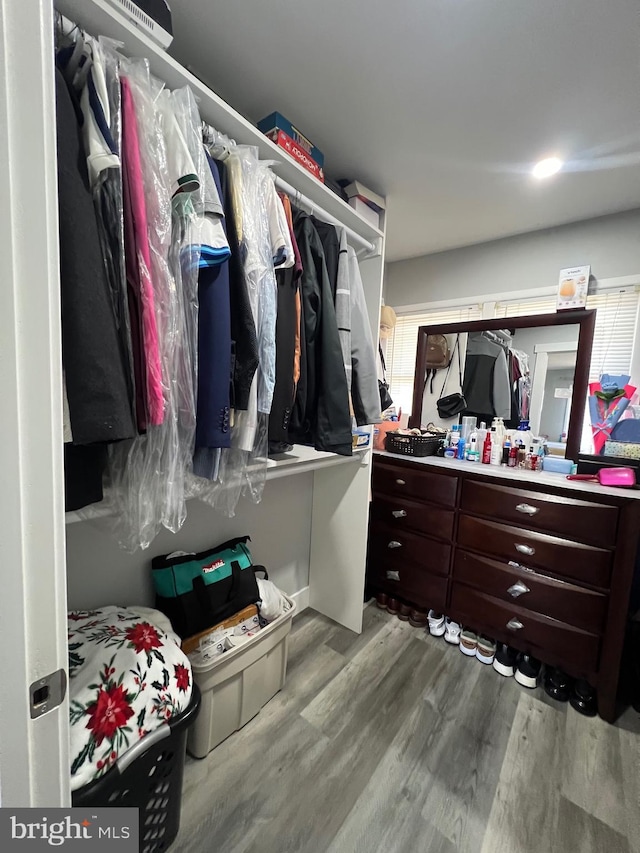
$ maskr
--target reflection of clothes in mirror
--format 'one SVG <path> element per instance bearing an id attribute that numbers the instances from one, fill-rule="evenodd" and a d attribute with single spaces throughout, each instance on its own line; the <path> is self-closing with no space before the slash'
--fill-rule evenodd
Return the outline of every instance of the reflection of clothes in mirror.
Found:
<path id="1" fill-rule="evenodd" d="M 506 420 L 511 417 L 511 391 L 509 374 L 505 352 L 503 347 L 489 340 L 480 333 L 469 335 L 465 365 L 463 391 L 467 406 L 468 413 L 502 417 Z"/>

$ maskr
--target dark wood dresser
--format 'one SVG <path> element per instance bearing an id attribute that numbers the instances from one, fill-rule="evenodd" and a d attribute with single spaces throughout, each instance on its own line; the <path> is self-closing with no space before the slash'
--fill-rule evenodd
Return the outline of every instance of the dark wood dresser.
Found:
<path id="1" fill-rule="evenodd" d="M 545 663 L 560 666 L 573 676 L 586 677 L 598 691 L 599 714 L 610 723 L 616 718 L 616 697 L 629 600 L 640 531 L 640 492 L 608 489 L 593 484 L 569 482 L 561 475 L 511 470 L 429 457 L 414 460 L 379 452 L 374 457 L 367 577 L 370 590 L 384 592 L 423 609 L 433 608 L 470 627 L 538 657 Z"/>

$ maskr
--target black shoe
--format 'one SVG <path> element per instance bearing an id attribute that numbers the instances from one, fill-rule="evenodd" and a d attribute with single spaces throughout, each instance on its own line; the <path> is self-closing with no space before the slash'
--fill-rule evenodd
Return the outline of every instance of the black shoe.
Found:
<path id="1" fill-rule="evenodd" d="M 522 686 L 532 689 L 536 688 L 538 685 L 542 666 L 541 662 L 533 657 L 529 653 L 525 653 L 519 656 L 515 677 L 516 681 Z"/>
<path id="2" fill-rule="evenodd" d="M 517 650 L 503 643 L 498 644 L 493 664 L 493 668 L 500 674 L 506 677 L 511 677 L 514 675 L 517 662 L 518 654 Z"/>
<path id="3" fill-rule="evenodd" d="M 592 717 L 596 715 L 597 711 L 596 691 L 585 679 L 578 679 L 574 686 L 573 694 L 570 698 L 570 703 L 573 708 L 580 713 L 586 716 Z"/>
<path id="4" fill-rule="evenodd" d="M 573 681 L 562 669 L 555 667 L 548 667 L 545 673 L 544 689 L 549 696 L 557 701 L 564 702 L 568 701 L 572 693 Z"/>

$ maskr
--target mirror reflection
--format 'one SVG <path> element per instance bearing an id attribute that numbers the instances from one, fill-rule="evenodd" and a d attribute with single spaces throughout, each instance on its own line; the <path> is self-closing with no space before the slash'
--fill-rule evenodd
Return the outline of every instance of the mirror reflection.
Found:
<path id="1" fill-rule="evenodd" d="M 451 425 L 453 419 L 439 416 L 437 402 L 441 398 L 462 391 L 466 407 L 459 414 L 461 418 L 475 418 L 478 428 L 484 422 L 489 429 L 496 418 L 501 418 L 506 431 L 527 429 L 528 435 L 544 439 L 548 453 L 564 457 L 572 405 L 579 332 L 581 327 L 577 324 L 487 330 L 428 336 L 422 424 L 430 422 L 446 427 Z M 435 365 L 444 362 L 448 364 L 446 371 Z"/>

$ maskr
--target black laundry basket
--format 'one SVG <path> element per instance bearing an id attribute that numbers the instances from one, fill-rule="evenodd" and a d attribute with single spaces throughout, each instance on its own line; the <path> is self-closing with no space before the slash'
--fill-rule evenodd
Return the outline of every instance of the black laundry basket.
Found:
<path id="1" fill-rule="evenodd" d="M 183 712 L 143 738 L 122 756 L 106 774 L 72 793 L 72 806 L 117 807 L 135 807 L 139 809 L 140 853 L 164 853 L 175 839 L 179 831 L 183 776 L 188 728 L 194 723 L 200 709 L 201 697 L 199 689 L 194 681 L 191 703 Z"/>

